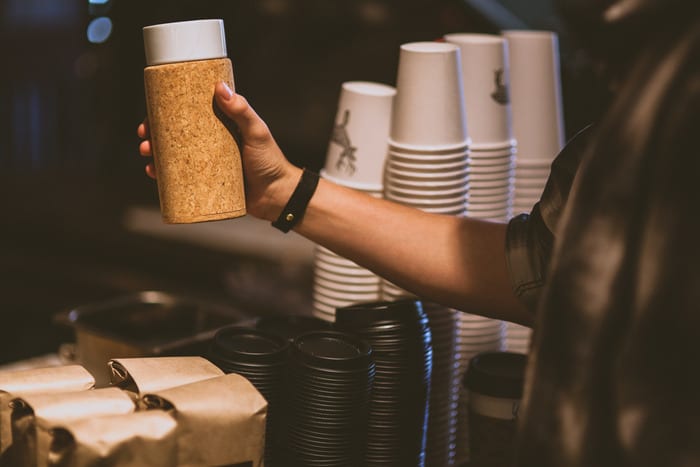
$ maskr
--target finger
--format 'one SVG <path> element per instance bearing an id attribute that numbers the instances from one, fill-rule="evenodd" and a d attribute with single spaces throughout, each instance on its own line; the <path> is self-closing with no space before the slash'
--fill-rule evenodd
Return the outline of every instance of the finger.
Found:
<path id="1" fill-rule="evenodd" d="M 141 155 L 147 157 L 152 156 L 152 148 L 149 140 L 145 140 L 140 143 L 139 147 L 139 151 Z"/>
<path id="2" fill-rule="evenodd" d="M 262 145 L 270 142 L 272 138 L 268 128 L 264 121 L 261 119 L 243 96 L 233 93 L 225 83 L 221 82 L 216 85 L 216 101 L 222 111 L 234 121 L 241 131 L 241 135 L 246 144 L 253 145 Z"/>
<path id="3" fill-rule="evenodd" d="M 145 120 L 138 126 L 137 131 L 137 133 L 139 137 L 143 139 L 147 138 L 149 133 L 148 129 L 147 120 Z"/>
<path id="4" fill-rule="evenodd" d="M 158 178 L 156 176 L 155 166 L 151 163 L 150 163 L 146 165 L 145 170 L 146 174 L 151 178 L 154 179 Z"/>

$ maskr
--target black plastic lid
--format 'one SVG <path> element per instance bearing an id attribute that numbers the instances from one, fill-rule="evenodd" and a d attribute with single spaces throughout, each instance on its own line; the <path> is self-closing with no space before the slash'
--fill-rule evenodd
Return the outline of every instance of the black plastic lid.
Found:
<path id="1" fill-rule="evenodd" d="M 336 324 L 339 325 L 360 326 L 360 327 L 380 322 L 387 324 L 391 324 L 391 322 L 402 322 L 411 323 L 423 319 L 428 320 L 423 310 L 422 302 L 418 299 L 410 298 L 403 298 L 391 301 L 380 301 L 362 302 L 343 307 L 336 308 Z"/>
<path id="2" fill-rule="evenodd" d="M 292 354 L 294 358 L 306 365 L 324 368 L 344 370 L 349 370 L 366 367 L 368 371 L 372 353 L 370 345 L 365 341 L 353 335 L 335 331 L 313 331 L 299 335 L 295 338 L 292 345 Z"/>
<path id="3" fill-rule="evenodd" d="M 251 363 L 275 363 L 284 361 L 289 344 L 286 339 L 275 334 L 252 328 L 232 326 L 220 329 L 216 334 L 212 344 L 212 353 L 220 359 L 234 362 Z"/>
<path id="4" fill-rule="evenodd" d="M 486 352 L 475 355 L 470 361 L 468 369 L 464 378 L 464 384 L 467 389 L 476 393 L 496 397 L 500 397 L 512 399 L 520 399 L 523 393 L 524 379 L 527 358 L 524 354 L 509 352 Z"/>

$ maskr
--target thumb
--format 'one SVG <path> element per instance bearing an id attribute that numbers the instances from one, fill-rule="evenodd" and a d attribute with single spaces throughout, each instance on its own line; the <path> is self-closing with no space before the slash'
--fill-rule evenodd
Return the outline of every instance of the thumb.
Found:
<path id="1" fill-rule="evenodd" d="M 216 102 L 220 109 L 230 118 L 235 122 L 239 129 L 244 143 L 251 146 L 262 146 L 272 142 L 272 136 L 266 124 L 258 115 L 243 96 L 234 93 L 227 84 L 223 82 L 218 82 L 215 88 L 215 96 Z"/>

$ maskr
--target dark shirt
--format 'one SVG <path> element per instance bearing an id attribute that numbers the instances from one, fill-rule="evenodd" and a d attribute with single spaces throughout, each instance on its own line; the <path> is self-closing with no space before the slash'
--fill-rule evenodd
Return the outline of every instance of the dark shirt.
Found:
<path id="1" fill-rule="evenodd" d="M 519 216 L 510 221 L 507 239 L 507 254 L 515 291 L 536 315 L 520 419 L 516 466 L 557 467 L 611 466 L 670 467 L 700 465 L 700 216 L 700 51 L 700 21 L 696 16 L 683 26 L 660 25 L 653 41 L 636 54 L 605 116 L 594 126 L 570 142 L 552 166 L 552 174 L 540 202 L 529 215 Z"/>
<path id="2" fill-rule="evenodd" d="M 592 132 L 590 126 L 577 133 L 566 145 L 551 165 L 550 175 L 540 200 L 533 208 L 532 212 L 519 214 L 509 222 L 506 240 L 507 261 L 515 294 L 531 311 L 535 311 L 545 280 L 554 242 L 554 234 L 564 207 L 568 199 L 570 190 L 580 162 Z"/>

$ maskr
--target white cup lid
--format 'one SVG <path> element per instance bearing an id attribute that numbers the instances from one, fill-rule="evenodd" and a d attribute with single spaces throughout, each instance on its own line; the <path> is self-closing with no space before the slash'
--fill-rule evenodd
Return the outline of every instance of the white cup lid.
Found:
<path id="1" fill-rule="evenodd" d="M 143 27 L 143 33 L 146 62 L 148 66 L 179 62 L 221 58 L 227 57 L 227 53 L 223 19 L 209 19 L 167 23 Z"/>

